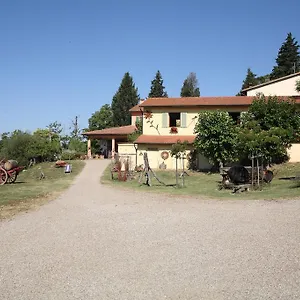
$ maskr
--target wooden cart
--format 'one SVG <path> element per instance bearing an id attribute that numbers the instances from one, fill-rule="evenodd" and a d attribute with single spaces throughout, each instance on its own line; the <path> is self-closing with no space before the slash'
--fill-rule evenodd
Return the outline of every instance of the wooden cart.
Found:
<path id="1" fill-rule="evenodd" d="M 3 161 L 0 161 L 0 185 L 5 185 L 3 184 L 8 183 L 10 184 L 15 182 L 19 173 L 25 168 L 22 166 L 18 166 L 13 168 L 9 170 L 6 170 L 4 167 Z"/>

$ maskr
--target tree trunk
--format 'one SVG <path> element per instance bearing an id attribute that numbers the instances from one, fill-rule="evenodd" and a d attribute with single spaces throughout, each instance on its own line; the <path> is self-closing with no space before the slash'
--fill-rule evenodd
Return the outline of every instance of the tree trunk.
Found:
<path id="1" fill-rule="evenodd" d="M 176 185 L 178 188 L 178 159 L 176 156 Z"/>

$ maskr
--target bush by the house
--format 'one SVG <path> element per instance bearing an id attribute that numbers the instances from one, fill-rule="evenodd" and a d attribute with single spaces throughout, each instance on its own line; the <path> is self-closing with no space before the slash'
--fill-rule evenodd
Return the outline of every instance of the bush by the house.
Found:
<path id="1" fill-rule="evenodd" d="M 194 131 L 197 135 L 194 144 L 196 149 L 206 157 L 214 165 L 218 165 L 222 163 L 234 161 L 238 159 L 238 151 L 237 147 L 238 141 L 238 132 L 237 127 L 228 112 L 222 111 L 216 110 L 218 111 L 204 111 L 199 113 L 198 117 L 198 121 L 195 127 Z"/>
<path id="2" fill-rule="evenodd" d="M 251 156 L 252 153 L 257 153 L 261 154 L 267 163 L 280 163 L 288 160 L 287 150 L 291 145 L 291 143 L 297 140 L 300 135 L 300 117 L 295 104 L 293 100 L 284 100 L 274 96 L 265 97 L 265 96 L 261 94 L 256 97 L 246 113 L 243 114 L 241 120 L 241 125 L 239 133 L 239 144 L 240 152 L 244 157 Z"/>

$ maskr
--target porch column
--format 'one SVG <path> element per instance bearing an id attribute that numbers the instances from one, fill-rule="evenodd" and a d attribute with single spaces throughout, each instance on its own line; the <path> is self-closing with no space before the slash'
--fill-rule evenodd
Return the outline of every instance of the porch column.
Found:
<path id="1" fill-rule="evenodd" d="M 115 138 L 112 138 L 112 158 L 114 158 L 115 154 Z"/>
<path id="2" fill-rule="evenodd" d="M 91 140 L 92 139 L 88 138 L 87 149 L 87 155 L 89 159 L 92 158 L 91 145 Z"/>

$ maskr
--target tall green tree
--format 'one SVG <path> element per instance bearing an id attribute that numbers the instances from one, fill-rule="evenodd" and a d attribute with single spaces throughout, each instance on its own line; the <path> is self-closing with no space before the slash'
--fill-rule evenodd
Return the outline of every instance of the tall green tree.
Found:
<path id="1" fill-rule="evenodd" d="M 136 88 L 132 78 L 128 72 L 126 72 L 117 91 L 112 100 L 113 122 L 114 126 L 123 126 L 131 124 L 131 115 L 129 109 L 138 104 L 140 98 L 138 93 L 138 89 Z"/>
<path id="2" fill-rule="evenodd" d="M 149 92 L 148 98 L 163 97 L 168 97 L 168 95 L 166 91 L 165 92 L 165 88 L 163 85 L 163 80 L 160 71 L 158 70 L 155 77 L 151 82 L 151 86 L 150 93 Z"/>
<path id="3" fill-rule="evenodd" d="M 71 131 L 68 144 L 68 149 L 71 150 L 84 153 L 86 150 L 86 144 L 82 135 L 81 136 L 82 130 L 81 128 L 80 128 L 78 120 L 80 118 L 77 116 L 76 115 L 73 121 L 72 119 L 72 124 L 70 128 Z"/>
<path id="4" fill-rule="evenodd" d="M 94 112 L 90 118 L 88 120 L 89 127 L 88 130 L 101 130 L 106 128 L 113 127 L 113 113 L 111 108 L 109 104 L 104 104 L 98 111 Z"/>
<path id="5" fill-rule="evenodd" d="M 181 94 L 180 92 L 181 97 L 199 97 L 200 95 L 200 90 L 198 85 L 198 81 L 195 73 L 193 72 L 192 71 L 184 81 L 181 90 Z"/>
<path id="6" fill-rule="evenodd" d="M 292 33 L 288 33 L 288 34 L 285 41 L 280 48 L 276 60 L 277 65 L 273 67 L 272 73 L 270 74 L 270 78 L 271 80 L 279 78 L 300 71 L 300 60 L 299 47 L 298 43 L 292 35 Z"/>
<path id="7" fill-rule="evenodd" d="M 247 72 L 246 77 L 244 81 L 243 82 L 241 90 L 243 90 L 255 85 L 259 84 L 259 82 L 256 73 L 255 75 L 249 67 L 247 70 Z"/>

